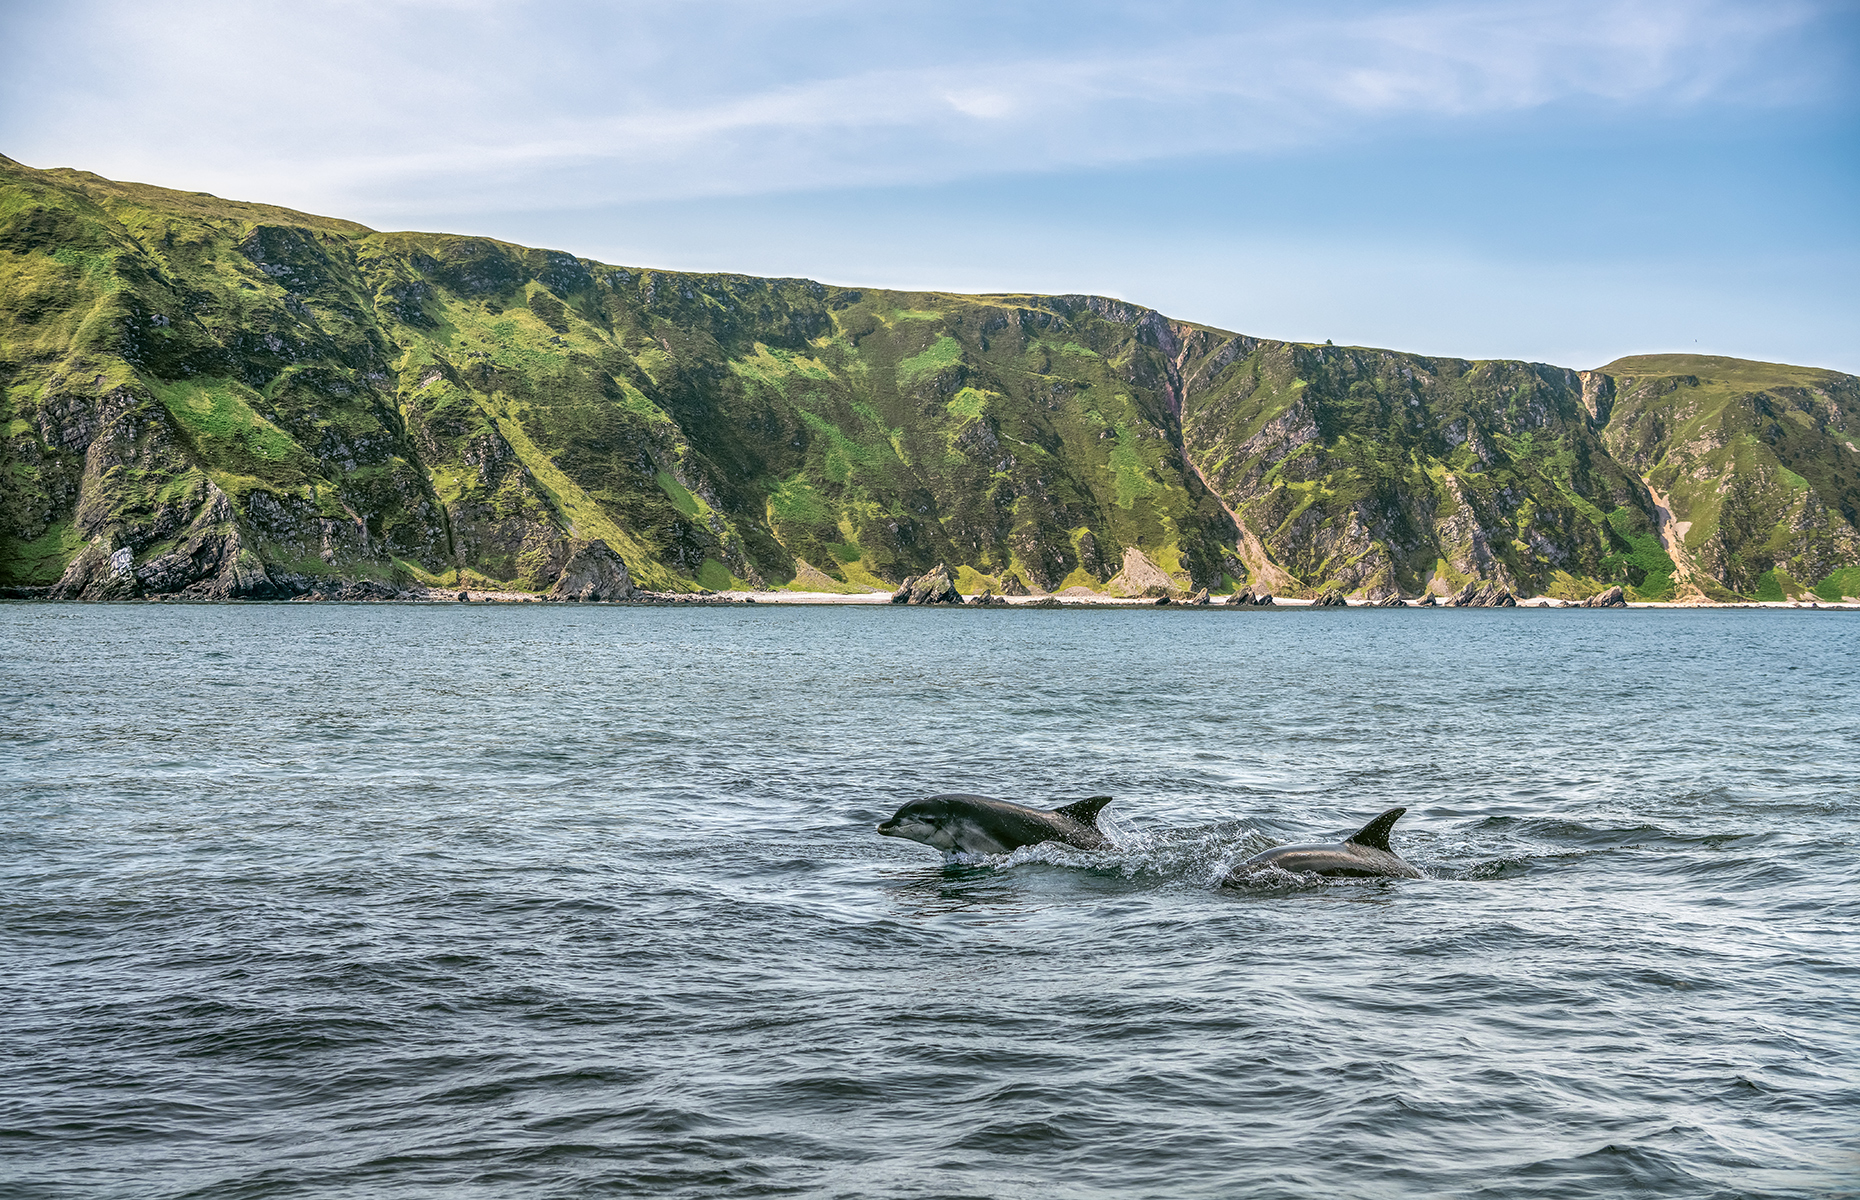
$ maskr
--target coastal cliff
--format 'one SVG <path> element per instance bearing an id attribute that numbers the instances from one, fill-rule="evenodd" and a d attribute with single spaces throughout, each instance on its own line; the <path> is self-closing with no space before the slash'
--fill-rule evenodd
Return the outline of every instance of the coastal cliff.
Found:
<path id="1" fill-rule="evenodd" d="M 1369 599 L 1461 592 L 1469 583 L 1577 599 L 1619 584 L 1635 599 L 1860 593 L 1860 379 L 1830 371 L 1692 356 L 1632 357 L 1591 372 L 1520 362 L 1476 362 L 1248 338 L 1103 297 L 900 293 L 780 279 L 629 268 L 480 238 L 374 231 L 349 222 L 0 160 L 0 370 L 6 428 L 0 489 L 0 585 L 12 594 L 84 599 L 388 594 L 404 586 L 491 588 L 599 599 L 730 586 L 887 589 L 946 562 L 963 592 L 1114 588 L 1133 551 L 1182 591 L 1344 592 Z"/>

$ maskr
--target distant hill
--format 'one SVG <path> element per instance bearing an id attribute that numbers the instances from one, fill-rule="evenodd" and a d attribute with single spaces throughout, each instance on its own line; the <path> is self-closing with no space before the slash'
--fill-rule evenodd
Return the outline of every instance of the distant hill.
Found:
<path id="1" fill-rule="evenodd" d="M 1860 593 L 1860 380 L 1832 371 L 1696 356 L 1629 357 L 1595 371 L 1264 340 L 1197 325 L 1106 297 L 905 293 L 778 279 L 627 268 L 481 238 L 377 231 L 349 222 L 0 160 L 0 371 L 6 427 L 0 488 L 0 588 L 59 597 L 284 596 L 353 583 L 546 590 L 601 559 L 645 586 L 674 591 L 735 586 L 883 587 L 947 561 L 964 591 L 1118 587 L 1154 564 L 1178 586 L 1390 597 L 1493 581 L 1524 595 L 1586 596 L 1618 582 L 1639 599 Z"/>

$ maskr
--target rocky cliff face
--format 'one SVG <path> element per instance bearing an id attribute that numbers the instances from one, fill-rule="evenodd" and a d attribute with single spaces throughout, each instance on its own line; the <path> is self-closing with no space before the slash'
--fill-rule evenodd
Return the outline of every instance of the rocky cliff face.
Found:
<path id="1" fill-rule="evenodd" d="M 1484 586 L 1583 597 L 1618 582 L 1640 596 L 1844 586 L 1856 552 L 1855 380 L 1832 373 L 1734 363 L 1711 374 L 1672 360 L 1626 360 L 1596 373 L 1263 341 L 1169 319 L 1101 296 L 956 296 L 835 289 L 808 281 L 634 270 L 483 239 L 375 232 L 347 222 L 0 161 L 0 372 L 7 424 L 0 489 L 0 587 L 93 600 L 155 594 L 272 597 L 425 584 L 619 599 L 632 590 L 784 584 L 887 589 L 942 562 L 964 590 L 1131 589 L 1130 562 L 1144 564 L 1143 590 L 1346 591 L 1375 598 Z"/>
<path id="2" fill-rule="evenodd" d="M 1776 599 L 1805 594 L 1813 583 L 1826 598 L 1860 592 L 1860 573 L 1850 570 L 1860 559 L 1860 449 L 1860 380 L 1835 372 L 1704 356 L 1636 356 L 1603 367 L 1613 389 L 1612 415 L 1603 432 L 1606 445 L 1619 461 L 1645 477 L 1654 495 L 1668 509 L 1679 572 L 1705 591 Z"/>
<path id="3" fill-rule="evenodd" d="M 1625 547 L 1617 531 L 1651 532 L 1652 506 L 1645 488 L 1608 456 L 1581 401 L 1583 383 L 1576 372 L 1534 364 L 1430 359 L 1381 351 L 1212 339 L 1203 334 L 1207 350 L 1189 365 L 1182 427 L 1192 462 L 1262 549 L 1299 587 L 1335 586 L 1370 598 L 1456 591 L 1472 580 L 1492 580 L 1527 593 L 1580 591 L 1616 572 L 1611 558 Z"/>

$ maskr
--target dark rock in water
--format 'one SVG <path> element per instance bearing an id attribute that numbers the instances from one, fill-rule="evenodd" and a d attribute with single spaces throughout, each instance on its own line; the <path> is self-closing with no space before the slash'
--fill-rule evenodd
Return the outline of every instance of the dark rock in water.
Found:
<path id="1" fill-rule="evenodd" d="M 1627 607 L 1624 589 L 1617 584 L 1581 602 L 1580 607 L 1598 608 L 1603 607 Z"/>
<path id="2" fill-rule="evenodd" d="M 1171 598 L 1167 595 L 1158 596 L 1154 601 L 1154 605 L 1159 606 L 1166 606 L 1172 603 Z"/>
<path id="3" fill-rule="evenodd" d="M 1260 592 L 1256 596 L 1253 602 L 1255 606 L 1270 606 L 1274 604 L 1274 598 L 1272 594 L 1268 592 Z"/>
<path id="4" fill-rule="evenodd" d="M 568 557 L 558 578 L 548 594 L 552 599 L 572 599 L 582 601 L 614 601 L 632 599 L 636 591 L 624 562 L 609 547 L 604 540 L 570 542 Z"/>
<path id="5" fill-rule="evenodd" d="M 1347 607 L 1347 600 L 1342 590 L 1333 588 L 1322 593 L 1314 602 L 1313 607 Z"/>
<path id="6" fill-rule="evenodd" d="M 469 602 L 469 594 L 464 591 L 459 591 L 456 596 L 456 600 L 459 602 Z"/>
<path id="7" fill-rule="evenodd" d="M 1432 592 L 1424 594 L 1414 602 L 1415 606 L 1428 607 L 1436 606 L 1437 602 L 1436 598 Z"/>
<path id="8" fill-rule="evenodd" d="M 969 605 L 978 607 L 1007 606 L 1009 602 L 1003 597 L 994 596 L 991 589 L 985 589 L 982 593 L 968 600 Z"/>
<path id="9" fill-rule="evenodd" d="M 1207 606 L 1210 602 L 1209 592 L 1206 588 L 1202 588 L 1189 597 L 1184 603 L 1195 606 Z"/>
<path id="10" fill-rule="evenodd" d="M 939 563 L 930 571 L 920 576 L 907 578 L 891 598 L 892 604 L 926 605 L 943 604 L 960 604 L 964 601 L 953 582 L 947 564 Z"/>
<path id="11" fill-rule="evenodd" d="M 1373 603 L 1375 607 L 1407 607 L 1409 603 L 1397 594 L 1391 594 Z"/>
<path id="12" fill-rule="evenodd" d="M 1240 590 L 1226 597 L 1223 603 L 1230 606 L 1239 606 L 1244 605 L 1249 606 L 1255 603 L 1253 591 L 1250 587 Z"/>
<path id="13" fill-rule="evenodd" d="M 1060 608 L 1064 605 L 1055 597 L 1049 595 L 1021 607 L 1036 608 Z"/>

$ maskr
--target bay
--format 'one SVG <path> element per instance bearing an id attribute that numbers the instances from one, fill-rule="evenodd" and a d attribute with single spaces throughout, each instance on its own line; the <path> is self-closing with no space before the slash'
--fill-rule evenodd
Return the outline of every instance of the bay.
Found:
<path id="1" fill-rule="evenodd" d="M 85 606 L 0 604 L 0 1014 L 0 1192 L 28 1196 L 662 1195 L 667 1196 L 1834 1196 L 1860 1189 L 1859 721 L 1850 614 L 1806 611 L 1082 611 L 426 605 Z M 1118 849 L 1096 854 L 1049 846 L 966 865 L 872 831 L 905 800 L 953 789 L 1049 805 L 1105 792 Z M 1394 843 L 1431 878 L 1221 890 L 1227 865 L 1274 842 L 1341 835 L 1393 804 L 1409 806 Z"/>

